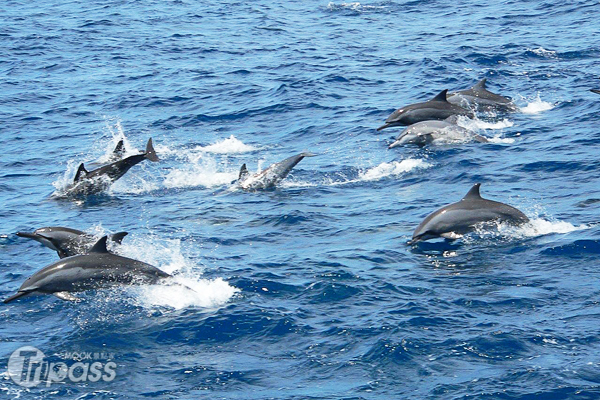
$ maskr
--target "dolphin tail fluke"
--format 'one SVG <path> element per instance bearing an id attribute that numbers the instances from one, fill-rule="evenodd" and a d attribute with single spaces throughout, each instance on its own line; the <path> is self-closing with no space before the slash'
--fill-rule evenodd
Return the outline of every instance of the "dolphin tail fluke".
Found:
<path id="1" fill-rule="evenodd" d="M 4 300 L 2 302 L 6 304 L 9 303 L 13 301 L 30 293 L 31 292 L 22 291 L 20 291 L 15 294 L 11 296 Z"/>
<path id="2" fill-rule="evenodd" d="M 121 244 L 123 239 L 127 234 L 128 236 L 128 232 L 118 232 L 110 236 L 111 241 Z"/>
<path id="3" fill-rule="evenodd" d="M 159 160 L 158 156 L 157 156 L 152 143 L 152 138 L 150 138 L 147 143 L 146 150 L 144 156 L 149 160 L 153 162 L 158 162 Z"/>

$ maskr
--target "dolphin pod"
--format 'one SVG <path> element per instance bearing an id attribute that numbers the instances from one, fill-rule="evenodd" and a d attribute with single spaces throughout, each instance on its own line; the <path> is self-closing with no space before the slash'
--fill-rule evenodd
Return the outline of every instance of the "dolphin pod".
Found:
<path id="1" fill-rule="evenodd" d="M 95 242 L 94 236 L 85 232 L 71 228 L 61 227 L 45 227 L 34 230 L 34 232 L 17 232 L 17 236 L 32 239 L 57 252 L 60 258 L 69 257 L 75 255 L 84 254 L 89 251 Z M 121 244 L 122 239 L 129 233 L 126 232 L 119 232 L 109 236 L 110 240 L 116 243 Z"/>
<path id="2" fill-rule="evenodd" d="M 457 239 L 472 231 L 480 224 L 495 222 L 505 222 L 514 225 L 521 225 L 528 222 L 529 218 L 519 210 L 509 205 L 499 202 L 482 198 L 480 194 L 480 183 L 473 186 L 461 200 L 443 207 L 428 215 L 415 230 L 412 237 L 411 244 L 432 238 L 441 237 L 448 239 Z"/>
<path id="3" fill-rule="evenodd" d="M 106 247 L 107 236 L 103 236 L 86 254 L 67 257 L 45 267 L 26 279 L 15 294 L 5 299 L 3 303 L 8 303 L 25 296 L 40 294 L 52 294 L 63 300 L 75 301 L 79 300 L 72 293 L 121 285 L 144 284 L 155 284 L 166 278 L 170 278 L 172 276 L 153 266 L 143 262 L 109 253 Z"/>
<path id="4" fill-rule="evenodd" d="M 264 170 L 256 174 L 250 174 L 245 163 L 241 167 L 237 183 L 242 189 L 250 191 L 273 188 L 277 183 L 285 178 L 289 173 L 303 158 L 316 156 L 314 153 L 304 152 L 297 155 L 292 156 L 270 166 Z"/>
<path id="5" fill-rule="evenodd" d="M 384 125 L 380 126 L 377 130 L 378 131 L 395 126 L 405 126 L 414 124 L 418 122 L 430 120 L 443 120 L 454 115 L 461 115 L 473 118 L 475 113 L 458 105 L 450 103 L 447 99 L 447 89 L 442 91 L 432 99 L 425 102 L 412 104 L 398 109 L 391 114 L 386 120 Z"/>
<path id="6" fill-rule="evenodd" d="M 83 163 L 79 165 L 73 182 L 67 190 L 67 195 L 86 195 L 98 193 L 106 190 L 113 183 L 124 175 L 131 168 L 137 164 L 147 159 L 153 162 L 159 161 L 152 144 L 152 139 L 148 139 L 145 152 L 116 161 L 91 171 L 87 171 Z"/>

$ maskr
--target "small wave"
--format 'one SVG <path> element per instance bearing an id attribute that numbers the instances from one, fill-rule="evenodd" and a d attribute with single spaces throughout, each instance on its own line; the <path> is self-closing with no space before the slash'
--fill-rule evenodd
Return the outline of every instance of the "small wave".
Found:
<path id="1" fill-rule="evenodd" d="M 326 8 L 330 11 L 346 11 L 359 12 L 377 10 L 382 10 L 388 8 L 384 6 L 363 5 L 359 2 L 351 2 L 347 3 L 345 2 L 338 4 L 333 2 L 329 2 Z"/>
<path id="2" fill-rule="evenodd" d="M 526 50 L 531 52 L 539 56 L 550 58 L 555 58 L 557 55 L 557 51 L 547 50 L 542 47 L 540 47 L 536 49 L 527 48 Z"/>
<path id="3" fill-rule="evenodd" d="M 541 100 L 539 92 L 534 100 L 528 102 L 526 106 L 519 109 L 521 112 L 527 114 L 536 114 L 553 109 L 555 104 Z"/>
<path id="4" fill-rule="evenodd" d="M 250 145 L 245 144 L 233 135 L 232 134 L 229 138 L 222 140 L 210 145 L 206 146 L 200 146 L 195 149 L 199 151 L 208 152 L 218 154 L 236 154 L 250 152 L 259 149 Z"/>
<path id="5" fill-rule="evenodd" d="M 421 169 L 430 167 L 432 165 L 421 159 L 407 159 L 400 162 L 383 163 L 377 166 L 364 171 L 360 172 L 357 181 L 372 181 L 381 179 L 390 176 L 398 176 L 415 169 Z"/>
<path id="6" fill-rule="evenodd" d="M 511 144 L 515 142 L 515 139 L 502 137 L 499 135 L 496 136 L 487 138 L 488 142 L 496 144 Z"/>

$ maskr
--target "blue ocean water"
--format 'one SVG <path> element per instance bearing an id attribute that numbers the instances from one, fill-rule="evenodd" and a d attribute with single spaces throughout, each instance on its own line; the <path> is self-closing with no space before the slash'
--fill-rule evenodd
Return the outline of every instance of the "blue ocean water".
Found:
<path id="1" fill-rule="evenodd" d="M 600 399 L 600 229 L 599 96 L 588 91 L 600 87 L 600 8 L 595 1 L 380 1 L 353 3 L 318 1 L 71 1 L 65 2 L 6 0 L 0 7 L 0 218 L 0 297 L 7 298 L 34 272 L 56 260 L 56 255 L 37 243 L 17 237 L 14 232 L 53 225 L 74 227 L 96 234 L 129 230 L 119 253 L 152 263 L 196 290 L 194 295 L 176 286 L 135 287 L 84 293 L 79 304 L 47 296 L 20 300 L 0 307 L 0 392 L 3 398 L 380 399 Z M 468 126 L 493 140 L 487 144 L 463 142 L 386 150 L 399 128 L 375 132 L 394 108 L 431 98 L 442 89 L 463 90 L 485 77 L 491 90 L 514 98 L 521 111 L 506 115 L 482 115 Z M 429 212 L 461 198 L 475 182 L 482 182 L 482 195 L 517 206 L 533 220 L 527 227 L 475 234 L 453 243 L 429 242 L 416 246 L 406 244 L 416 226 Z M 20 346 L 34 346 L 55 359 L 67 352 L 109 352 L 117 366 L 114 381 L 65 382 L 26 388 L 13 383 L 5 370 L 10 356 Z M 128 153 L 137 152 L 152 136 L 161 163 L 140 163 L 104 195 L 81 201 L 59 197 L 80 162 L 104 161 L 120 137 L 125 137 Z M 319 155 L 302 161 L 277 190 L 248 193 L 230 186 L 244 162 L 254 171 L 306 149 Z"/>

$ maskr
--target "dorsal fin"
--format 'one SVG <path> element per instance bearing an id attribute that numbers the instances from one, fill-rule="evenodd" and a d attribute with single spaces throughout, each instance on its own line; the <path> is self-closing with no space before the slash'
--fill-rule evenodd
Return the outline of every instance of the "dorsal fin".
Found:
<path id="1" fill-rule="evenodd" d="M 108 253 L 107 246 L 107 236 L 103 236 L 102 238 L 98 240 L 98 241 L 89 251 L 89 253 Z"/>
<path id="2" fill-rule="evenodd" d="M 476 183 L 463 198 L 462 200 L 467 200 L 482 199 L 482 198 L 480 194 L 480 189 L 481 183 Z"/>
<path id="3" fill-rule="evenodd" d="M 127 234 L 128 236 L 128 232 L 118 232 L 116 233 L 111 235 L 111 241 L 121 244 L 123 239 Z"/>
<path id="4" fill-rule="evenodd" d="M 431 101 L 440 101 L 447 102 L 447 89 L 443 89 L 439 94 L 434 97 Z"/>
<path id="5" fill-rule="evenodd" d="M 246 164 L 243 164 L 241 168 L 240 167 L 240 172 L 238 178 L 238 180 L 240 180 L 244 178 L 249 173 L 247 169 Z"/>
<path id="6" fill-rule="evenodd" d="M 483 78 L 476 84 L 473 87 L 474 90 L 486 90 L 486 84 L 487 78 Z"/>
<path id="7" fill-rule="evenodd" d="M 76 182 L 85 177 L 88 173 L 88 172 L 85 168 L 84 163 L 81 163 L 80 166 L 79 166 L 74 179 L 74 182 Z"/>

